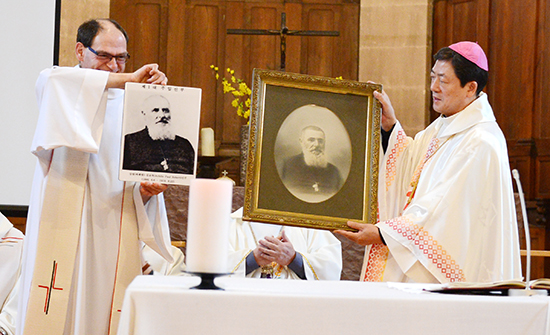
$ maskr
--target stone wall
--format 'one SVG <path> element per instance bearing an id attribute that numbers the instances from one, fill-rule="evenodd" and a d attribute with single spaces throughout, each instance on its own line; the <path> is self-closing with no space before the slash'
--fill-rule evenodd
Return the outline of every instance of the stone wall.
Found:
<path id="1" fill-rule="evenodd" d="M 109 17 L 109 12 L 110 0 L 63 0 L 61 7 L 60 39 L 59 58 L 59 66 L 74 66 L 78 64 L 75 54 L 76 33 L 79 25 L 85 21 L 92 18 L 105 18 Z"/>
<path id="2" fill-rule="evenodd" d="M 432 44 L 432 5 L 430 1 L 426 0 L 361 0 L 359 71 L 359 80 L 380 83 L 389 95 L 398 118 L 410 137 L 425 128 L 429 121 L 430 96 L 429 85 L 429 73 L 431 68 Z"/>

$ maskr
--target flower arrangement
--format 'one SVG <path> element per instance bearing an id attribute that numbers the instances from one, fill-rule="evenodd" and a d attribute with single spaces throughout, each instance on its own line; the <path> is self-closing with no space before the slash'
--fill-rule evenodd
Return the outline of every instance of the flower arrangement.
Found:
<path id="1" fill-rule="evenodd" d="M 235 77 L 234 73 L 235 71 L 227 67 L 226 72 L 230 75 L 229 79 L 224 76 L 222 78 L 223 94 L 228 93 L 232 95 L 233 99 L 231 105 L 237 109 L 237 114 L 242 117 L 248 120 L 250 113 L 250 109 L 251 101 L 250 97 L 251 93 L 251 90 L 246 83 L 241 79 Z M 214 70 L 216 80 L 220 80 L 219 68 L 211 64 L 210 68 Z"/>

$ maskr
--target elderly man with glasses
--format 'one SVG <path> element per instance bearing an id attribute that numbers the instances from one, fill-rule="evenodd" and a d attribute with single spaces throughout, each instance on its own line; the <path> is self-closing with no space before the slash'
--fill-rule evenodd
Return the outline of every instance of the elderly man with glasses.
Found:
<path id="1" fill-rule="evenodd" d="M 38 158 L 30 204 L 27 227 L 28 242 L 25 246 L 21 288 L 20 320 L 21 334 L 36 334 L 44 332 L 55 334 L 115 334 L 125 288 L 147 265 L 140 254 L 144 242 L 168 262 L 173 260 L 163 195 L 166 185 L 118 181 L 124 87 L 126 82 L 166 84 L 168 80 L 157 64 L 147 64 L 132 73 L 124 73 L 126 62 L 130 57 L 127 51 L 128 36 L 120 24 L 108 19 L 95 19 L 83 23 L 78 30 L 75 53 L 80 65 L 74 68 L 55 67 L 42 71 L 36 84 L 39 118 L 32 145 L 32 153 Z"/>

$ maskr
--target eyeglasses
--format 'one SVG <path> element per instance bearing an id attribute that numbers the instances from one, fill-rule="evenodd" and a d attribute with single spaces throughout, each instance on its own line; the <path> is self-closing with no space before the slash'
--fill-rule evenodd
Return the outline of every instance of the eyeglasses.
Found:
<path id="1" fill-rule="evenodd" d="M 88 48 L 91 52 L 95 54 L 98 59 L 99 60 L 106 63 L 111 61 L 115 57 L 115 61 L 119 64 L 125 64 L 131 56 L 127 53 L 119 55 L 112 55 L 108 53 L 100 51 L 95 51 L 93 48 L 89 47 Z"/>

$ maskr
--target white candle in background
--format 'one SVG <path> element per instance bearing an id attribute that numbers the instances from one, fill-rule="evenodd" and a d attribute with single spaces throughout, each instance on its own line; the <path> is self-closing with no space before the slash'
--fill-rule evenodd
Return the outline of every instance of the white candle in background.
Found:
<path id="1" fill-rule="evenodd" d="M 190 182 L 189 197 L 189 204 L 186 249 L 186 263 L 188 272 L 209 273 L 228 273 L 227 260 L 228 256 L 230 216 L 232 204 L 232 182 L 227 180 L 205 179 L 195 179 Z"/>
<path id="2" fill-rule="evenodd" d="M 201 152 L 202 156 L 215 156 L 214 130 L 211 128 L 202 128 L 200 133 L 201 147 Z"/>

